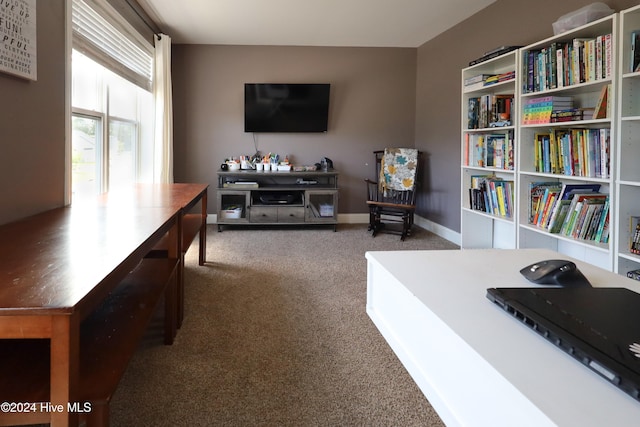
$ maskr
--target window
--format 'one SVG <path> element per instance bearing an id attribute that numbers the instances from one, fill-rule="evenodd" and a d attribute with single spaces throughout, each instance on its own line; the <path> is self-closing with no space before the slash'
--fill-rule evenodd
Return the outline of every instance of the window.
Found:
<path id="1" fill-rule="evenodd" d="M 72 167 L 71 180 L 72 198 L 88 197 L 137 182 L 148 182 L 152 180 L 153 164 L 153 98 L 152 94 L 107 69 L 74 49 L 72 56 Z"/>
<path id="2" fill-rule="evenodd" d="M 154 150 L 153 146 L 154 116 L 151 74 L 152 70 L 153 45 L 142 38 L 107 2 L 91 0 L 72 0 L 73 41 L 72 62 L 72 130 L 71 181 L 72 199 L 89 197 L 137 182 L 151 182 L 153 177 Z"/>
<path id="3" fill-rule="evenodd" d="M 72 192 L 75 197 L 89 197 L 99 193 L 101 186 L 101 178 L 98 159 L 100 158 L 97 153 L 100 153 L 102 149 L 102 119 L 99 117 L 77 115 L 73 115 L 72 120 L 72 126 L 73 130 L 72 139 Z"/>

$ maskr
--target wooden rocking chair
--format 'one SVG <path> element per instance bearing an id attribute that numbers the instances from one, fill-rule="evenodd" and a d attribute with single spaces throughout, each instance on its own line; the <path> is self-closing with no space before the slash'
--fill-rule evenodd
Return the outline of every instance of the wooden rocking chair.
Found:
<path id="1" fill-rule="evenodd" d="M 367 189 L 367 203 L 369 210 L 369 230 L 374 238 L 379 231 L 400 234 L 403 241 L 410 234 L 414 219 L 418 161 L 419 150 L 411 148 L 388 148 L 383 151 L 374 152 L 376 159 L 376 170 L 378 182 L 366 179 Z M 399 229 L 390 224 L 402 224 Z"/>

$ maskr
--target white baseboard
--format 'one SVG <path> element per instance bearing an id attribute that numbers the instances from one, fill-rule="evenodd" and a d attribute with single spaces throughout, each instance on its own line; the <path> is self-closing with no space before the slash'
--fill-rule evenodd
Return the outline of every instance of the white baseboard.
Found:
<path id="1" fill-rule="evenodd" d="M 461 242 L 461 236 L 459 232 L 456 232 L 439 224 L 433 222 L 417 215 L 415 215 L 414 219 L 414 223 L 419 226 L 451 242 L 460 246 Z"/>
<path id="2" fill-rule="evenodd" d="M 461 243 L 461 237 L 459 233 L 417 215 L 416 215 L 414 219 L 416 225 L 433 233 L 455 244 L 460 245 Z M 369 220 L 369 213 L 358 213 L 356 214 L 338 214 L 338 223 L 347 224 L 367 224 Z M 208 214 L 207 219 L 207 224 L 217 224 L 217 214 Z"/>

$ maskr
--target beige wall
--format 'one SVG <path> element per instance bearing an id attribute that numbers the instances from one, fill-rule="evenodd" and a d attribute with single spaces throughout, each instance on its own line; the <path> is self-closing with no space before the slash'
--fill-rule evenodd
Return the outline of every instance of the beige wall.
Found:
<path id="1" fill-rule="evenodd" d="M 331 83 L 329 129 L 326 134 L 256 134 L 257 149 L 263 153 L 273 152 L 290 155 L 294 164 L 315 164 L 324 156 L 331 158 L 340 174 L 340 213 L 366 212 L 364 179 L 374 176 L 372 151 L 389 146 L 413 146 L 414 130 L 416 49 L 371 48 L 275 47 L 178 45 L 173 50 L 175 165 L 175 180 L 206 182 L 215 187 L 217 180 L 216 171 L 226 157 L 255 153 L 253 134 L 243 132 L 244 82 Z M 210 197 L 209 210 L 215 212 L 215 197 Z"/>
<path id="2" fill-rule="evenodd" d="M 468 66 L 469 62 L 481 56 L 486 52 L 496 47 L 506 45 L 525 45 L 553 36 L 552 24 L 558 17 L 593 2 L 592 0 L 537 0 L 533 8 L 531 0 L 500 0 L 420 47 L 418 51 L 418 60 L 416 98 L 416 148 L 425 152 L 428 163 L 427 172 L 424 176 L 423 188 L 427 190 L 418 200 L 418 214 L 453 231 L 460 232 L 460 131 L 461 69 Z M 639 1 L 604 1 L 610 7 L 617 11 L 636 5 Z"/>

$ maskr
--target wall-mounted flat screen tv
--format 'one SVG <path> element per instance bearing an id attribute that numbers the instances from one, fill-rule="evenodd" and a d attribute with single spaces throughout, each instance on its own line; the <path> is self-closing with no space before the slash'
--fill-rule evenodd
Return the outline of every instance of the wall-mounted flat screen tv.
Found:
<path id="1" fill-rule="evenodd" d="M 330 84 L 286 84 L 264 83 L 245 83 L 245 100 L 244 104 L 245 132 L 327 132 L 328 122 Z"/>

